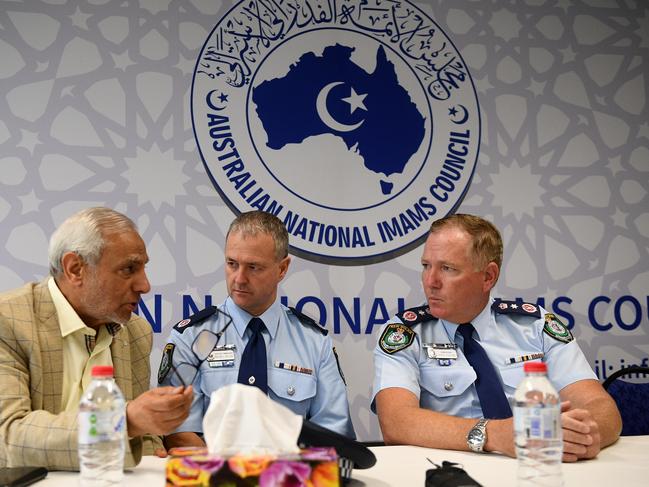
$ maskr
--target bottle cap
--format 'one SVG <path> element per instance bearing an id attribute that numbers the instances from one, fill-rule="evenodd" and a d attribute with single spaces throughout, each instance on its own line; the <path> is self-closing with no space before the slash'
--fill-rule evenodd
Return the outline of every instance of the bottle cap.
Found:
<path id="1" fill-rule="evenodd" d="M 534 361 L 536 362 L 526 362 L 524 365 L 524 371 L 533 373 L 536 372 L 547 372 L 547 367 L 546 363 L 542 362 L 538 362 Z"/>
<path id="2" fill-rule="evenodd" d="M 92 367 L 91 372 L 92 377 L 113 377 L 113 366 L 109 365 L 97 365 Z"/>

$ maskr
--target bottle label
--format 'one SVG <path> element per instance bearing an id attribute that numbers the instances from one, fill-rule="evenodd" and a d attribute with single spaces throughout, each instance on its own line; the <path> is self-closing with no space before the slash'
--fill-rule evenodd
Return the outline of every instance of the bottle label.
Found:
<path id="1" fill-rule="evenodd" d="M 125 415 L 123 411 L 119 411 L 113 412 L 109 411 L 89 412 L 83 412 L 78 413 L 79 440 L 79 444 L 94 444 L 102 442 L 120 440 L 124 438 L 126 423 Z"/>
<path id="2" fill-rule="evenodd" d="M 554 439 L 561 438 L 562 431 L 561 429 L 560 410 L 556 407 L 514 407 L 514 413 L 515 431 L 528 439 Z"/>

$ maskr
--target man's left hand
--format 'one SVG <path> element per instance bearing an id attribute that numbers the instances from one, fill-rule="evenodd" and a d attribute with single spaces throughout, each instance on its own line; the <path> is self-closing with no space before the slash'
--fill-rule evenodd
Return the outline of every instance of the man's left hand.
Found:
<path id="1" fill-rule="evenodd" d="M 571 409 L 570 401 L 562 402 L 562 413 L 561 418 L 563 434 L 563 462 L 575 462 L 581 459 L 588 459 L 595 458 L 601 450 L 601 441 L 599 427 L 589 411 L 585 409 Z"/>

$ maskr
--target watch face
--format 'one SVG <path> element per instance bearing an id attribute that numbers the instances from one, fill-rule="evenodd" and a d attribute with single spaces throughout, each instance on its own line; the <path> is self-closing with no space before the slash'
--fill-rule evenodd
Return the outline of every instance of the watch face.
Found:
<path id="1" fill-rule="evenodd" d="M 481 429 L 476 427 L 471 430 L 467 436 L 467 442 L 469 446 L 473 451 L 480 452 L 483 450 L 484 445 L 486 437 L 485 436 L 485 432 Z"/>
<path id="2" fill-rule="evenodd" d="M 484 441 L 484 433 L 480 430 L 475 428 L 470 431 L 470 432 L 468 436 L 468 440 L 472 443 L 474 444 L 478 444 Z"/>

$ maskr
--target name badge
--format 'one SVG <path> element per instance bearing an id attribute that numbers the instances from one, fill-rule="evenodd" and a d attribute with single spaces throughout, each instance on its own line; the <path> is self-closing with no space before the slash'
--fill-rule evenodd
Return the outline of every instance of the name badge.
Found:
<path id="1" fill-rule="evenodd" d="M 233 367 L 235 362 L 235 345 L 224 345 L 226 346 L 216 348 L 208 355 L 207 360 L 209 366 L 213 368 L 226 367 Z"/>
<path id="2" fill-rule="evenodd" d="M 427 351 L 428 359 L 449 360 L 454 360 L 458 358 L 457 349 L 456 351 L 457 345 L 453 343 L 434 343 L 430 344 L 425 344 Z M 443 365 L 449 365 L 446 361 Z"/>

